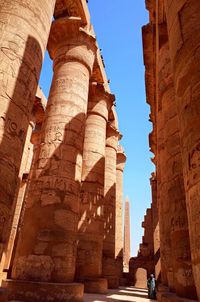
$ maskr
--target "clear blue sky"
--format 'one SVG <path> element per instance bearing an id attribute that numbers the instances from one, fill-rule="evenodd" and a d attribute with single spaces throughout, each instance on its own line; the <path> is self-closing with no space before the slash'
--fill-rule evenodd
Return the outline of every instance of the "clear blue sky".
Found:
<path id="1" fill-rule="evenodd" d="M 89 0 L 89 7 L 92 21 L 97 37 L 98 43 L 102 51 L 106 67 L 107 76 L 110 81 L 111 90 L 116 96 L 120 130 L 123 135 L 122 143 L 125 149 L 127 156 L 127 161 L 124 176 L 124 197 L 129 195 L 131 211 L 131 254 L 135 256 L 144 231 L 141 227 L 146 208 L 150 206 L 151 198 L 149 179 L 154 168 L 150 160 L 151 155 L 149 151 L 148 140 L 148 135 L 151 130 L 151 125 L 148 121 L 149 117 L 149 108 L 146 102 L 144 80 L 144 73 L 142 43 L 141 27 L 148 22 L 148 16 L 145 9 L 144 0 L 123 0 Z M 41 76 L 40 84 L 46 96 L 48 96 L 49 88 L 51 82 L 52 72 L 51 70 L 52 66 L 47 54 Z"/>

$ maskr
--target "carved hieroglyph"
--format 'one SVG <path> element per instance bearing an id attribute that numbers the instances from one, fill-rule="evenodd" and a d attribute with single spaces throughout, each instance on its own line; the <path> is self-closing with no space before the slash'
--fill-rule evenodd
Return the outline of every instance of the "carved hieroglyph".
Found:
<path id="1" fill-rule="evenodd" d="M 177 294 L 184 297 L 192 298 L 196 298 L 194 283 L 192 272 L 188 226 L 183 175 L 181 153 L 180 138 L 179 123 L 177 113 L 172 75 L 171 63 L 169 55 L 169 47 L 167 42 L 160 48 L 159 57 L 159 99 L 163 123 L 163 133 L 164 143 L 163 148 L 164 150 L 163 155 L 160 161 L 161 169 L 161 198 L 159 206 L 162 210 L 160 214 L 165 219 L 162 219 L 164 226 L 160 227 L 162 246 L 161 245 L 162 251 L 167 271 L 170 267 L 172 271 L 171 276 L 172 280 L 170 280 L 169 270 L 168 273 L 168 285 L 175 289 Z"/>
<path id="2" fill-rule="evenodd" d="M 83 157 L 82 180 L 81 193 L 80 216 L 78 228 L 78 250 L 76 266 L 76 272 L 77 278 L 92 277 L 100 277 L 102 273 L 102 259 L 103 237 L 103 208 L 104 184 L 105 162 L 105 153 L 106 129 L 108 118 L 108 114 L 114 101 L 114 96 L 106 92 L 103 86 L 96 83 L 91 83 L 90 86 L 88 107 L 85 131 Z"/>
<path id="3" fill-rule="evenodd" d="M 200 120 L 199 116 L 200 108 L 200 66 L 199 62 L 200 52 L 200 2 L 193 0 L 185 0 L 178 3 L 174 0 L 164 0 L 169 37 L 170 53 L 173 67 L 175 88 L 176 100 L 178 107 L 178 116 L 180 123 L 180 133 L 182 152 L 184 181 L 186 193 L 186 199 L 191 248 L 193 271 L 199 299 L 200 299 L 200 221 L 199 217 L 200 201 L 200 195 L 199 191 L 200 181 L 199 147 L 200 141 Z"/>
<path id="4" fill-rule="evenodd" d="M 0 102 L 0 177 L 0 207 L 3 212 L 0 216 L 0 242 L 5 242 L 8 238 L 10 228 L 8 224 L 12 214 L 11 210 L 14 198 L 26 135 L 29 123 L 30 115 L 37 88 L 41 68 L 50 28 L 55 2 L 55 0 L 18 1 L 20 0 L 6 1 L 0 0 L 0 17 L 1 21 L 0 28 Z"/>
<path id="5" fill-rule="evenodd" d="M 60 282 L 72 282 L 74 278 L 76 257 L 78 216 L 79 210 L 83 144 L 85 122 L 88 98 L 89 80 L 92 71 L 96 48 L 95 38 L 80 28 L 80 18 L 62 18 L 53 22 L 48 45 L 48 49 L 53 62 L 54 73 L 41 136 L 41 142 L 37 158 L 27 199 L 22 229 L 19 238 L 12 276 L 15 279 Z"/>
<path id="6" fill-rule="evenodd" d="M 111 282 L 109 283 L 109 276 L 110 280 L 114 277 L 116 278 L 115 249 L 115 230 L 116 208 L 116 179 L 117 149 L 118 141 L 120 137 L 120 132 L 109 123 L 108 122 L 107 129 L 106 147 L 105 160 L 105 171 L 104 194 L 104 229 L 103 252 L 103 275 L 108 278 L 108 284 L 111 288 Z"/>

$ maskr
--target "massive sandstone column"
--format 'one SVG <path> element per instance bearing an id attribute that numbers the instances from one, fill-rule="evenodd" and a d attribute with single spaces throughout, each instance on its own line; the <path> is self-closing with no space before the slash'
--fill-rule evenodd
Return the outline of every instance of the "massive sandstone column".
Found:
<path id="1" fill-rule="evenodd" d="M 162 187 L 160 205 L 161 210 L 160 215 L 162 218 L 164 226 L 162 225 L 161 233 L 162 243 L 161 249 L 165 256 L 164 260 L 167 271 L 170 266 L 173 274 L 171 277 L 168 270 L 168 285 L 175 289 L 176 293 L 180 296 L 191 298 L 196 298 L 194 282 L 192 273 L 188 225 L 183 177 L 180 138 L 179 124 L 175 99 L 173 77 L 172 79 L 171 61 L 169 55 L 169 47 L 167 41 L 165 44 L 160 46 L 159 55 L 159 104 L 162 109 L 163 129 L 164 145 L 163 143 L 164 152 L 160 164 L 162 165 L 161 170 L 161 177 Z M 162 237 L 165 237 L 164 242 Z M 165 232 L 162 232 L 163 228 Z"/>
<path id="2" fill-rule="evenodd" d="M 0 30 L 0 42 L 1 46 L 0 59 L 0 155 L 0 219 L 0 261 L 1 259 L 1 254 L 8 239 L 10 230 L 10 223 L 12 219 L 8 219 L 13 215 L 12 207 L 17 186 L 18 180 L 18 175 L 22 157 L 23 150 L 31 112 L 36 91 L 45 50 L 49 33 L 55 2 L 55 0 L 17 1 L 19 0 L 7 1 L 0 0 L 0 17 L 1 21 Z"/>
<path id="3" fill-rule="evenodd" d="M 105 154 L 106 128 L 108 119 L 108 115 L 115 98 L 113 95 L 106 92 L 104 86 L 96 83 L 91 83 L 90 86 L 88 107 L 85 131 L 84 147 L 83 152 L 82 182 L 81 191 L 80 218 L 78 228 L 78 251 L 76 267 L 76 275 L 78 279 L 85 281 L 85 291 L 102 292 L 107 290 L 107 283 L 106 279 L 96 279 L 96 284 L 94 279 L 102 276 L 102 260 L 103 238 L 103 208 L 104 186 L 105 162 Z"/>
<path id="4" fill-rule="evenodd" d="M 115 256 L 118 262 L 118 276 L 122 278 L 123 268 L 123 176 L 126 159 L 126 156 L 124 152 L 123 147 L 119 144 L 117 151 L 117 155 L 116 176 L 116 211 L 115 232 Z"/>
<path id="5" fill-rule="evenodd" d="M 108 279 L 108 288 L 117 288 L 119 283 L 119 279 L 116 274 L 115 248 L 115 228 L 116 206 L 116 170 L 117 150 L 117 146 L 120 135 L 119 131 L 115 127 L 108 123 L 107 128 L 106 148 L 105 157 L 105 172 L 104 195 L 104 230 L 103 253 L 103 275 Z"/>
<path id="6" fill-rule="evenodd" d="M 193 271 L 199 299 L 200 299 L 200 221 L 199 217 L 200 201 L 200 166 L 199 162 L 200 146 L 200 120 L 199 116 L 200 106 L 200 65 L 199 61 L 200 53 L 200 2 L 195 0 L 184 0 L 179 3 L 175 0 L 164 0 L 168 28 L 170 52 L 173 68 L 176 101 L 178 108 L 178 116 L 180 123 L 180 135 L 182 151 L 183 169 L 184 180 L 186 193 L 186 200 L 190 238 Z"/>
<path id="7" fill-rule="evenodd" d="M 124 267 L 124 271 L 128 272 L 129 270 L 130 251 L 130 205 L 128 197 L 127 197 L 125 201 L 124 221 L 124 244 L 123 257 Z"/>
<path id="8" fill-rule="evenodd" d="M 31 137 L 34 125 L 32 121 L 31 123 L 30 121 L 26 136 L 26 140 L 25 142 L 23 155 L 19 172 L 19 180 L 18 187 L 16 191 L 15 200 L 14 205 L 13 203 L 14 208 L 13 212 L 14 212 L 11 228 L 10 234 L 8 242 L 6 249 L 5 258 L 5 262 L 3 258 L 0 265 L 2 271 L 7 270 L 8 271 L 10 264 L 12 254 L 15 240 L 17 232 L 20 215 L 23 204 L 24 197 L 27 185 L 28 178 L 28 174 L 30 170 L 33 153 L 33 146 L 31 142 Z"/>
<path id="9" fill-rule="evenodd" d="M 37 286 L 38 295 L 35 299 L 39 302 L 44 289 L 51 288 L 54 301 L 68 301 L 70 292 L 79 299 L 84 288 L 76 285 L 67 286 L 67 282 L 73 282 L 74 278 L 77 246 L 77 234 L 79 207 L 79 201 L 82 165 L 82 159 L 84 132 L 88 98 L 89 80 L 92 71 L 96 50 L 95 38 L 80 28 L 80 18 L 61 18 L 53 22 L 50 35 L 48 47 L 50 55 L 54 62 L 54 72 L 41 139 L 40 149 L 26 203 L 26 208 L 17 248 L 12 274 L 13 279 L 31 281 L 40 281 Z M 33 299 L 34 293 L 33 286 L 29 297 Z M 18 298 L 20 301 L 20 284 L 19 286 Z M 46 282 L 56 282 L 48 286 Z M 59 295 L 61 290 L 63 294 Z M 40 293 L 40 285 L 42 288 Z"/>
<path id="10" fill-rule="evenodd" d="M 157 189 L 157 178 L 155 173 L 152 173 L 152 176 L 150 180 L 152 195 L 152 205 L 153 231 L 153 235 L 154 255 L 154 261 L 155 271 L 155 275 L 157 282 L 160 282 L 161 274 L 160 254 L 160 230 L 159 225 L 158 208 Z"/>
<path id="11" fill-rule="evenodd" d="M 0 262 L 3 267 L 4 271 L 8 272 L 11 268 L 11 257 L 13 260 L 13 250 L 19 225 L 21 214 L 23 207 L 26 194 L 24 193 L 27 191 L 27 187 L 30 182 L 30 177 L 33 157 L 34 157 L 36 146 L 35 144 L 39 144 L 38 135 L 38 125 L 41 131 L 41 125 L 43 121 L 44 117 L 44 112 L 47 101 L 41 90 L 38 85 L 37 92 L 35 98 L 31 116 L 31 121 L 28 128 L 21 164 L 19 172 L 19 179 L 18 177 L 19 183 L 18 188 L 16 191 L 14 206 L 14 213 L 13 217 L 11 230 L 9 239 L 5 254 L 6 258 L 3 266 L 3 261 Z M 6 276 L 6 272 L 2 275 Z"/>
<path id="12" fill-rule="evenodd" d="M 170 234 L 170 219 L 171 221 L 170 213 L 171 215 L 170 208 L 171 210 L 170 203 L 166 202 L 167 198 L 166 193 L 167 195 L 166 184 L 166 153 L 164 139 L 164 128 L 165 122 L 164 117 L 165 115 L 163 107 L 167 104 L 163 104 L 162 100 L 158 99 L 157 102 L 156 115 L 157 113 L 157 148 L 156 152 L 157 154 L 156 158 L 157 158 L 156 162 L 157 176 L 157 188 L 159 220 L 160 238 L 160 248 L 161 270 L 161 280 L 163 285 L 168 286 L 172 289 L 173 287 L 172 259 L 171 254 L 171 242 L 169 234 Z"/>

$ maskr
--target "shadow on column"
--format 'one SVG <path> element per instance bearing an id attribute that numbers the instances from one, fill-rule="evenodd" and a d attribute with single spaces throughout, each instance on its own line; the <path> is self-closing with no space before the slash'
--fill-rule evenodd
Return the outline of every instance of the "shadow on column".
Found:
<path id="1" fill-rule="evenodd" d="M 38 83 L 41 68 L 43 59 L 42 56 L 42 52 L 39 44 L 35 38 L 29 36 L 26 42 L 26 46 L 22 59 L 20 56 L 20 49 L 24 46 L 13 41 L 9 43 L 9 47 L 1 47 L 0 53 L 2 68 L 0 72 L 1 102 L 0 131 L 1 129 L 0 156 L 0 240 L 0 274 L 3 269 L 6 254 L 6 247 L 11 229 L 11 225 L 15 208 L 15 201 L 14 197 L 17 192 L 19 183 L 18 175 L 22 157 L 25 140 Z M 16 75 L 16 70 L 20 71 Z"/>

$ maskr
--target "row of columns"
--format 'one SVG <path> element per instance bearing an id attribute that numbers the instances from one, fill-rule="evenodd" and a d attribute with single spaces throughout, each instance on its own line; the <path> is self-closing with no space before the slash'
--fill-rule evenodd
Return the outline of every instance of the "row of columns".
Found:
<path id="1" fill-rule="evenodd" d="M 33 158 L 28 187 L 25 194 L 25 202 L 16 247 L 13 254 L 11 280 L 3 281 L 3 287 L 9 287 L 11 298 L 42 301 L 48 295 L 56 301 L 67 301 L 72 298 L 78 301 L 82 298 L 83 286 L 73 281 L 82 281 L 89 291 L 105 292 L 107 288 L 107 279 L 109 287 L 117 287 L 121 276 L 122 258 L 120 254 L 122 247 L 122 232 L 116 237 L 116 229 L 122 217 L 122 175 L 126 158 L 122 149 L 117 147 L 121 135 L 109 116 L 114 104 L 114 96 L 106 91 L 103 85 L 90 82 L 97 50 L 96 40 L 92 34 L 81 27 L 81 19 L 76 17 L 61 17 L 53 21 L 49 38 L 48 37 L 55 1 L 31 4 L 25 7 L 16 1 L 8 8 L 6 4 L 2 11 L 6 24 L 9 28 L 12 17 L 6 18 L 6 12 L 20 11 L 17 22 L 19 33 L 22 29 L 27 30 L 24 40 L 29 50 L 24 49 L 24 57 L 20 58 L 17 53 L 17 42 L 10 36 L 11 44 L 9 50 L 5 47 L 6 56 L 17 56 L 18 65 L 9 67 L 16 79 L 11 82 L 13 91 L 17 88 L 16 94 L 11 97 L 5 91 L 5 99 L 9 97 L 6 115 L 2 120 L 8 119 L 10 134 L 6 135 L 6 127 L 2 128 L 2 143 L 1 148 L 5 162 L 0 162 L 5 169 L 0 169 L 1 177 L 7 184 L 6 189 L 12 188 L 12 192 L 1 191 L 4 195 L 0 200 L 0 210 L 7 213 L 2 230 L 2 241 L 7 245 L 9 235 L 5 234 L 5 225 L 9 226 L 12 217 L 11 208 L 17 185 L 18 172 L 32 107 L 32 102 L 38 82 L 42 60 L 48 38 L 48 50 L 53 63 L 53 77 L 48 101 L 42 126 L 36 124 L 33 136 L 35 142 Z M 2 62 L 3 88 L 9 86 Z M 26 78 L 24 74 L 30 63 L 30 77 L 21 89 Z M 43 18 L 44 23 L 39 38 L 40 26 L 39 21 Z M 32 19 L 28 26 L 22 16 Z M 26 109 L 18 103 L 26 100 Z M 31 13 L 37 9 L 37 13 L 34 18 Z M 19 133 L 20 144 L 15 142 Z M 116 217 L 116 204 L 120 206 Z M 11 161 L 6 161 L 6 153 Z M 11 170 L 11 162 L 16 166 Z M 23 126 L 23 131 L 16 129 Z M 13 123 L 10 117 L 16 118 Z M 15 162 L 16 153 L 18 157 Z M 28 96 L 24 95 L 28 91 Z"/>
<path id="2" fill-rule="evenodd" d="M 177 1 L 160 0 L 149 6 L 152 32 L 151 42 L 153 47 L 152 61 L 156 62 L 156 68 L 151 68 L 148 60 L 146 63 L 148 68 L 147 73 L 151 72 L 151 76 L 155 84 L 156 89 L 150 98 L 151 107 L 153 114 L 154 136 L 156 172 L 157 185 L 156 192 L 158 204 L 158 210 L 160 234 L 161 283 L 179 296 L 190 298 L 200 298 L 200 288 L 199 229 L 199 184 L 200 180 L 199 167 L 199 107 L 198 103 L 200 92 L 199 85 L 200 81 L 199 72 L 199 50 L 200 36 L 199 32 L 200 18 L 200 5 L 198 1 L 186 0 L 177 3 Z M 162 301 L 162 293 L 157 297 Z M 149 85 L 146 93 L 150 93 Z M 153 96 L 157 100 L 154 104 Z"/>

